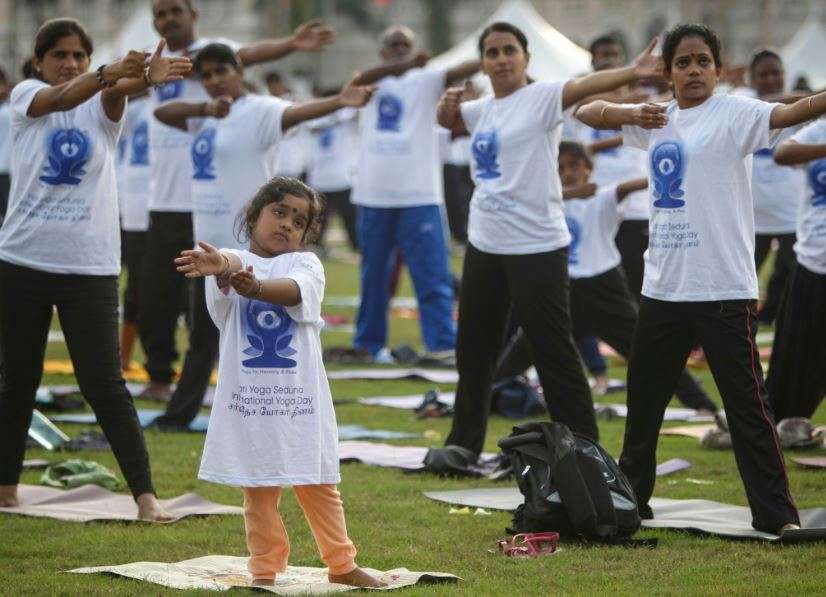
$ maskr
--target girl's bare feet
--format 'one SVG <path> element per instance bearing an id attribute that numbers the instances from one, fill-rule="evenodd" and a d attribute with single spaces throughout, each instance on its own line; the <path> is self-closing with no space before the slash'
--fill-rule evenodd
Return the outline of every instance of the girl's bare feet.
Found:
<path id="1" fill-rule="evenodd" d="M 275 586 L 275 580 L 266 578 L 260 578 L 258 579 L 253 579 L 250 586 L 259 586 L 263 587 L 270 586 Z"/>
<path id="2" fill-rule="evenodd" d="M 374 588 L 387 587 L 386 583 L 374 577 L 358 567 L 345 574 L 328 574 L 328 579 L 331 583 L 342 584 L 359 587 Z"/>
<path id="3" fill-rule="evenodd" d="M 17 485 L 0 485 L 0 507 L 15 507 L 19 506 L 19 503 L 17 495 Z"/>
<path id="4" fill-rule="evenodd" d="M 160 522 L 168 522 L 174 520 L 174 517 L 162 507 L 154 494 L 150 493 L 143 493 L 135 499 L 138 506 L 138 518 L 143 521 Z"/>

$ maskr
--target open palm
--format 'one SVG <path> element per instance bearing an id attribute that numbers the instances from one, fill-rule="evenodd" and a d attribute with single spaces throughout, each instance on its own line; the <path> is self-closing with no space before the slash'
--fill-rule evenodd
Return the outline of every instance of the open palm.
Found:
<path id="1" fill-rule="evenodd" d="M 318 21 L 312 21 L 302 25 L 295 31 L 293 38 L 293 43 L 296 49 L 303 51 L 321 51 L 329 45 L 335 40 L 335 33 L 334 29 Z"/>
<path id="2" fill-rule="evenodd" d="M 662 75 L 664 69 L 664 65 L 661 56 L 653 55 L 653 51 L 657 44 L 657 38 L 654 38 L 640 55 L 634 60 L 634 68 L 637 78 L 645 78 L 654 77 Z"/>

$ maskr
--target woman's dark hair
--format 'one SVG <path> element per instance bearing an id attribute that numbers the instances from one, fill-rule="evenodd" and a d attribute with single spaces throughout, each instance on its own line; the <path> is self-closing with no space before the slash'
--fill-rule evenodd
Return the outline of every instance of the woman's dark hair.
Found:
<path id="1" fill-rule="evenodd" d="M 715 32 L 707 26 L 699 24 L 681 24 L 666 33 L 662 48 L 662 57 L 664 62 L 665 72 L 670 73 L 676 49 L 680 42 L 687 37 L 698 37 L 702 39 L 709 48 L 717 68 L 722 67 L 721 50 L 721 43 L 719 38 Z"/>
<path id="2" fill-rule="evenodd" d="M 24 79 L 36 78 L 37 74 L 33 62 L 33 58 L 28 58 L 23 64 L 21 68 L 21 73 Z"/>
<path id="3" fill-rule="evenodd" d="M 566 154 L 572 155 L 574 157 L 582 160 L 587 164 L 588 168 L 593 169 L 593 161 L 591 155 L 583 144 L 575 141 L 566 141 L 561 142 L 559 146 L 559 155 Z"/>
<path id="4" fill-rule="evenodd" d="M 778 53 L 770 49 L 763 49 L 756 52 L 752 57 L 749 68 L 750 72 L 753 72 L 756 67 L 762 60 L 767 59 L 774 59 L 782 64 L 782 59 Z"/>
<path id="5" fill-rule="evenodd" d="M 268 205 L 281 202 L 286 195 L 306 198 L 310 205 L 308 223 L 302 239 L 305 244 L 313 243 L 319 238 L 325 210 L 324 201 L 320 194 L 304 183 L 297 179 L 289 177 L 278 176 L 273 178 L 263 186 L 240 212 L 236 218 L 235 229 L 236 238 L 241 242 L 247 242 L 251 237 L 253 229 L 263 209 Z"/>
<path id="6" fill-rule="evenodd" d="M 77 20 L 69 18 L 57 18 L 45 22 L 36 33 L 34 47 L 34 55 L 38 60 L 42 60 L 47 52 L 56 46 L 60 39 L 75 35 L 79 37 L 81 44 L 90 58 L 93 52 L 93 44 L 89 35 L 85 29 Z"/>
<path id="7" fill-rule="evenodd" d="M 505 22 L 494 22 L 483 30 L 479 37 L 478 44 L 478 49 L 481 57 L 484 53 L 484 41 L 490 34 L 496 32 L 509 33 L 515 36 L 525 53 L 528 54 L 528 43 L 527 38 L 522 30 L 512 24 Z"/>
<path id="8" fill-rule="evenodd" d="M 207 45 L 198 52 L 193 60 L 193 70 L 197 73 L 201 73 L 203 67 L 203 63 L 208 61 L 220 64 L 228 64 L 236 70 L 240 72 L 241 68 L 241 64 L 236 52 L 226 45 L 221 43 L 212 43 Z"/>

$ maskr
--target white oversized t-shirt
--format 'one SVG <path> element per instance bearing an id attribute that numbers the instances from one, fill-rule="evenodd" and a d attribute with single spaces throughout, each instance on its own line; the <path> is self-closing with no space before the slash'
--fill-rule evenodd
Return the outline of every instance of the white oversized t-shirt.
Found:
<path id="1" fill-rule="evenodd" d="M 558 148 L 561 134 L 563 82 L 535 82 L 527 85 L 502 99 L 489 96 L 461 104 L 462 117 L 471 137 L 471 174 L 476 186 L 471 200 L 468 229 L 469 242 L 480 251 L 497 254 L 528 254 L 552 251 L 569 245 L 570 237 L 564 218 L 561 183 L 558 173 Z"/>
<path id="2" fill-rule="evenodd" d="M 801 211 L 797 229 L 797 240 L 794 247 L 798 262 L 814 273 L 826 275 L 826 157 L 805 164 L 805 172 L 807 184 L 807 192 Z M 826 144 L 826 120 L 822 119 L 810 124 L 793 136 L 792 140 L 802 144 L 813 144 L 822 145 Z"/>
<path id="3" fill-rule="evenodd" d="M 357 110 L 350 108 L 344 108 L 327 116 L 307 122 L 307 128 L 309 132 L 307 182 L 313 188 L 321 192 L 335 192 L 352 188 L 358 139 Z"/>
<path id="4" fill-rule="evenodd" d="M 191 138 L 186 132 L 163 124 L 153 116 L 150 120 L 149 134 L 152 189 L 149 206 L 150 211 L 167 212 L 191 212 L 193 208 L 191 183 L 192 177 L 192 165 L 189 153 Z M 190 102 L 205 102 L 211 99 L 198 78 L 192 77 L 177 81 L 172 81 L 150 92 L 151 114 L 158 107 L 171 101 Z M 186 51 L 189 56 L 211 43 L 222 43 L 237 51 L 241 44 L 225 39 L 210 39 L 202 38 L 195 41 Z M 181 56 L 185 53 L 164 48 L 163 56 Z"/>
<path id="5" fill-rule="evenodd" d="M 112 122 L 105 114 L 99 93 L 74 109 L 35 118 L 26 115 L 37 92 L 48 87 L 46 83 L 31 78 L 18 84 L 11 93 L 12 129 L 11 187 L 6 218 L 0 232 L 0 259 L 19 265 L 48 272 L 66 274 L 117 275 L 120 270 L 120 246 L 119 217 L 114 163 L 122 122 Z"/>
<path id="6" fill-rule="evenodd" d="M 388 77 L 381 80 L 371 100 L 362 110 L 360 116 L 360 131 L 357 171 L 353 187 L 352 200 L 354 204 L 377 208 L 410 207 L 443 203 L 443 183 L 438 134 L 436 128 L 436 107 L 445 86 L 446 71 L 413 68 L 400 77 Z"/>
<path id="7" fill-rule="evenodd" d="M 221 291 L 214 277 L 206 279 L 206 299 L 209 312 L 220 333 L 218 381 L 199 473 L 199 479 L 236 486 L 282 486 L 339 483 L 338 433 L 331 395 L 322 359 L 320 331 L 323 326 L 321 307 L 325 283 L 323 266 L 313 253 L 290 253 L 271 258 L 260 257 L 246 251 L 234 251 L 245 267 L 252 264 L 256 278 L 265 279 L 290 278 L 299 285 L 302 303 L 291 308 L 242 297 L 229 287 Z"/>
<path id="8" fill-rule="evenodd" d="M 805 174 L 799 169 L 777 164 L 773 158 L 774 148 L 767 147 L 760 149 L 753 154 L 752 177 L 752 189 L 754 200 L 755 230 L 756 234 L 787 234 L 794 233 L 797 227 L 797 218 L 806 189 Z M 773 144 L 776 145 L 792 136 L 799 128 L 780 129 Z"/>
<path id="9" fill-rule="evenodd" d="M 228 115 L 224 118 L 188 119 L 190 138 L 191 179 L 193 199 L 193 227 L 196 241 L 205 241 L 217 247 L 230 248 L 243 248 L 242 244 L 235 236 L 234 225 L 237 214 L 267 181 L 275 175 L 273 153 L 282 137 L 282 116 L 291 103 L 276 97 L 246 94 L 233 102 Z"/>
<path id="10" fill-rule="evenodd" d="M 150 102 L 144 97 L 130 101 L 125 118 L 122 142 L 124 149 L 122 162 L 118 170 L 121 213 L 121 228 L 126 231 L 147 231 L 149 222 L 148 206 L 150 193 L 149 132 L 149 120 L 151 116 L 149 109 Z"/>
<path id="11" fill-rule="evenodd" d="M 647 150 L 649 158 L 649 189 L 653 200 L 649 225 L 649 247 L 645 254 L 645 269 L 642 295 L 665 301 L 697 301 L 757 299 L 758 290 L 754 259 L 754 219 L 751 186 L 751 153 L 771 144 L 770 115 L 776 105 L 749 98 L 730 95 L 714 95 L 700 105 L 689 109 L 680 109 L 674 100 L 667 105 L 668 124 L 662 129 L 647 130 L 636 126 L 623 126 L 624 144 Z"/>
<path id="12" fill-rule="evenodd" d="M 11 111 L 8 102 L 0 104 L 0 174 L 9 174 L 10 170 L 11 140 Z"/>
<path id="13" fill-rule="evenodd" d="M 568 265 L 569 277 L 573 279 L 595 277 L 619 266 L 621 258 L 614 241 L 621 219 L 620 211 L 617 200 L 617 184 L 604 187 L 599 187 L 594 195 L 585 199 L 572 199 L 564 201 L 565 218 L 571 237 L 571 241 L 568 250 Z"/>
<path id="14" fill-rule="evenodd" d="M 594 153 L 593 160 L 594 165 L 590 180 L 600 186 L 619 184 L 637 178 L 645 177 L 647 173 L 647 160 L 645 152 L 624 144 L 617 147 Z M 649 216 L 649 195 L 648 190 L 641 190 L 630 194 L 622 203 L 621 215 L 623 220 L 647 220 Z M 621 135 L 621 130 L 606 130 L 594 129 L 583 124 L 579 130 L 581 142 L 586 145 Z"/>

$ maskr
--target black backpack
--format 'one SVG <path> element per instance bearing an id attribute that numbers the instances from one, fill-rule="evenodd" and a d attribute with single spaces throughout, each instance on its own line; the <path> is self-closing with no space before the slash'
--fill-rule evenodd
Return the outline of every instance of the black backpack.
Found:
<path id="1" fill-rule="evenodd" d="M 513 533 L 556 531 L 564 538 L 576 538 L 609 543 L 622 543 L 641 527 L 638 506 L 631 485 L 614 460 L 597 442 L 577 433 L 572 433 L 564 424 L 543 422 L 529 422 L 515 427 L 510 435 L 500 440 L 499 445 L 512 464 L 519 488 L 524 497 L 524 504 L 519 507 L 514 515 Z"/>

